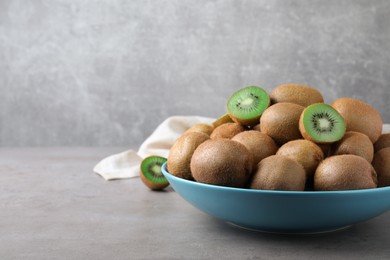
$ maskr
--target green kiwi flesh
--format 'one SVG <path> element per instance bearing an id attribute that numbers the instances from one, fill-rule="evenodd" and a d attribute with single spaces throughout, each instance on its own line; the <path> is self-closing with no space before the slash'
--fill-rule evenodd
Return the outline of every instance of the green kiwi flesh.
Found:
<path id="1" fill-rule="evenodd" d="M 163 174 L 161 169 L 162 165 L 168 160 L 166 158 L 159 156 L 149 156 L 142 160 L 140 167 L 141 171 L 140 177 L 146 186 L 153 190 L 160 190 L 168 186 L 170 184 L 169 183 Z"/>
<path id="2" fill-rule="evenodd" d="M 346 124 L 344 118 L 333 108 L 330 105 L 322 103 L 317 103 L 309 106 L 305 109 L 301 115 L 299 127 L 302 135 L 305 139 L 318 143 L 330 143 L 338 141 L 343 137 L 346 131 Z"/>
<path id="3" fill-rule="evenodd" d="M 238 90 L 232 94 L 227 103 L 227 107 L 228 113 L 232 119 L 234 121 L 243 125 L 249 126 L 253 126 L 258 124 L 260 117 L 265 110 L 270 104 L 270 97 L 268 93 L 262 88 L 257 86 L 249 86 Z"/>

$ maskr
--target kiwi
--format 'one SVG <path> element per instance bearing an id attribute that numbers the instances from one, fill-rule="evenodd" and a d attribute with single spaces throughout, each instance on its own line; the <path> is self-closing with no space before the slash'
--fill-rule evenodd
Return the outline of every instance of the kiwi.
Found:
<path id="1" fill-rule="evenodd" d="M 328 157 L 319 164 L 314 175 L 314 189 L 320 191 L 349 190 L 377 188 L 377 175 L 372 165 L 365 159 L 359 156 L 347 154 L 348 155 L 337 155 Z"/>
<path id="2" fill-rule="evenodd" d="M 379 138 L 374 144 L 374 151 L 377 152 L 382 149 L 388 147 L 390 147 L 390 133 L 383 133 Z"/>
<path id="3" fill-rule="evenodd" d="M 202 143 L 210 138 L 207 134 L 199 132 L 188 132 L 179 137 L 172 146 L 169 152 L 167 160 L 167 170 L 173 175 L 184 179 L 193 180 L 190 167 L 191 158 L 196 148 Z"/>
<path id="4" fill-rule="evenodd" d="M 256 86 L 249 86 L 238 90 L 231 95 L 227 102 L 227 107 L 228 113 L 232 120 L 240 124 L 247 126 L 253 126 L 258 124 L 260 117 L 265 110 L 270 104 L 270 98 L 267 92 L 263 88 Z"/>
<path id="5" fill-rule="evenodd" d="M 282 84 L 273 89 L 270 94 L 271 101 L 274 105 L 274 103 L 286 102 L 293 103 L 306 107 L 312 104 L 317 103 L 323 103 L 324 101 L 322 94 L 318 90 L 306 85 L 302 84 Z"/>
<path id="6" fill-rule="evenodd" d="M 287 143 L 280 147 L 276 154 L 279 155 L 285 156 L 294 160 L 301 164 L 304 168 L 306 172 L 308 178 L 312 177 L 319 163 L 323 160 L 324 156 L 322 151 L 320 147 L 314 143 L 307 140 L 302 139 L 298 140 L 294 140 Z"/>
<path id="7" fill-rule="evenodd" d="M 305 171 L 302 165 L 294 160 L 284 156 L 278 155 L 273 155 L 264 159 L 259 163 L 256 171 L 252 179 L 250 186 L 251 189 L 274 190 L 302 191 L 305 189 L 306 175 Z"/>
<path id="8" fill-rule="evenodd" d="M 208 135 L 210 135 L 214 129 L 214 127 L 213 126 L 208 124 L 198 123 L 193 125 L 183 133 L 192 132 L 200 132 L 204 133 Z"/>
<path id="9" fill-rule="evenodd" d="M 162 165 L 168 160 L 166 158 L 159 156 L 149 156 L 142 160 L 140 167 L 141 172 L 140 173 L 140 177 L 144 184 L 152 190 L 161 190 L 168 186 L 170 184 L 169 183 L 162 173 L 161 169 Z"/>
<path id="10" fill-rule="evenodd" d="M 260 119 L 260 131 L 270 136 L 278 145 L 282 145 L 287 142 L 293 140 L 302 138 L 301 134 L 299 130 L 299 119 L 304 107 L 293 103 L 278 103 L 271 106 L 265 110 Z"/>
<path id="11" fill-rule="evenodd" d="M 360 100 L 352 98 L 339 98 L 334 101 L 331 105 L 333 107 L 340 113 L 345 120 L 347 127 L 347 131 L 355 131 L 363 133 L 367 135 L 374 144 L 381 135 L 382 131 L 383 122 L 380 114 L 375 108 L 368 104 Z"/>
<path id="12" fill-rule="evenodd" d="M 246 130 L 245 127 L 240 124 L 236 123 L 226 123 L 219 126 L 214 129 L 210 136 L 211 139 L 215 139 L 224 138 L 230 139 L 237 134 Z"/>
<path id="13" fill-rule="evenodd" d="M 234 122 L 231 118 L 227 112 L 226 114 L 225 114 L 221 116 L 213 122 L 212 123 L 211 125 L 215 128 L 223 124 L 228 123 Z"/>
<path id="14" fill-rule="evenodd" d="M 234 136 L 231 140 L 236 141 L 241 143 L 252 153 L 253 157 L 254 169 L 259 162 L 263 159 L 276 153 L 278 149 L 278 147 L 271 137 L 267 135 L 256 130 L 248 130 L 250 131 L 245 131 L 238 134 Z"/>
<path id="15" fill-rule="evenodd" d="M 378 187 L 381 187 L 390 186 L 390 147 L 387 147 L 382 149 L 375 153 L 374 158 L 372 162 L 372 164 L 377 174 L 378 180 Z"/>
<path id="16" fill-rule="evenodd" d="M 346 125 L 344 120 L 342 116 L 333 108 L 330 105 L 322 103 L 317 103 L 306 107 L 300 117 L 299 122 L 299 129 L 303 137 L 308 140 L 317 143 L 332 143 L 337 141 L 341 139 L 344 135 L 346 131 Z"/>
<path id="17" fill-rule="evenodd" d="M 371 163 L 373 159 L 374 155 L 374 147 L 371 141 L 368 136 L 360 132 L 348 131 L 341 140 L 337 142 L 332 145 L 331 153 L 334 155 L 349 154 L 354 154 L 360 156 L 364 158 Z"/>
<path id="18" fill-rule="evenodd" d="M 212 140 L 210 139 L 199 145 L 192 156 L 191 163 L 191 169 L 194 179 L 198 182 L 223 186 L 236 187 L 245 187 L 250 179 L 252 174 L 252 170 L 253 160 L 252 155 L 244 145 L 230 139 L 218 139 Z"/>

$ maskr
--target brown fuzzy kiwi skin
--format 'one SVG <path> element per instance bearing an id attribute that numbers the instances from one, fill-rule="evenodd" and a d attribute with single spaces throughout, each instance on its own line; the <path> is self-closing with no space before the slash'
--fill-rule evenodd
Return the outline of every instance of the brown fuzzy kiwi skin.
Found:
<path id="1" fill-rule="evenodd" d="M 228 113 L 227 113 L 223 115 L 218 118 L 213 122 L 212 123 L 211 125 L 215 128 L 221 125 L 226 123 L 230 123 L 234 122 L 231 118 Z"/>
<path id="2" fill-rule="evenodd" d="M 193 125 L 183 133 L 192 132 L 201 132 L 206 134 L 210 136 L 214 129 L 214 127 L 213 126 L 208 124 L 198 123 Z"/>
<path id="3" fill-rule="evenodd" d="M 390 186 L 390 147 L 387 147 L 382 149 L 375 153 L 374 158 L 372 164 L 374 168 L 376 171 L 378 178 L 378 187 L 381 187 Z"/>
<path id="4" fill-rule="evenodd" d="M 166 187 L 170 184 L 168 183 L 160 184 L 152 182 L 146 178 L 142 172 L 141 170 L 140 172 L 140 178 L 145 185 L 150 189 L 155 191 L 164 189 Z"/>
<path id="5" fill-rule="evenodd" d="M 259 122 L 258 124 L 257 124 L 250 129 L 252 130 L 261 131 Z"/>
<path id="6" fill-rule="evenodd" d="M 250 184 L 250 189 L 273 190 L 299 191 L 303 191 L 305 189 L 306 177 L 306 173 L 302 165 L 294 160 L 284 156 L 278 155 L 272 155 L 262 160 L 258 165 Z"/>
<path id="7" fill-rule="evenodd" d="M 271 137 L 265 134 L 255 130 L 249 130 L 240 133 L 234 136 L 231 140 L 236 141 L 241 143 L 252 153 L 253 157 L 254 169 L 259 162 L 263 159 L 276 153 L 278 149 L 278 147 Z"/>
<path id="8" fill-rule="evenodd" d="M 353 98 L 348 98 L 344 97 L 335 100 L 331 105 L 331 106 L 338 111 L 345 120 L 347 127 L 347 131 L 354 131 L 363 133 L 367 135 L 374 144 L 380 136 L 382 132 L 383 121 L 379 111 L 370 105 L 360 100 Z"/>
<path id="9" fill-rule="evenodd" d="M 191 172 L 190 165 L 191 159 L 195 150 L 200 144 L 204 142 L 210 138 L 207 134 L 199 132 L 189 132 L 184 134 L 177 139 L 171 148 L 168 155 L 167 160 L 167 168 L 168 172 L 177 177 L 183 178 L 184 179 L 193 180 Z"/>
<path id="10" fill-rule="evenodd" d="M 328 157 L 319 164 L 314 175 L 314 189 L 317 191 L 325 191 L 348 190 L 369 189 L 377 187 L 377 175 L 373 166 L 366 160 L 360 156 L 347 154 L 348 155 L 336 155 Z"/>
<path id="11" fill-rule="evenodd" d="M 374 147 L 371 141 L 368 136 L 362 133 L 353 131 L 349 131 L 345 133 L 343 138 L 337 142 L 332 144 L 331 153 L 334 155 L 348 154 L 352 154 L 360 156 L 365 159 L 370 163 L 372 162 L 374 155 Z"/>
<path id="12" fill-rule="evenodd" d="M 246 127 L 252 127 L 258 124 L 259 120 L 261 116 L 262 115 L 253 118 L 247 119 L 242 118 L 238 118 L 231 114 L 230 115 L 230 116 L 234 122 L 235 122 Z M 269 101 L 269 104 L 267 105 L 269 108 L 270 103 Z"/>
<path id="13" fill-rule="evenodd" d="M 305 107 L 292 103 L 278 103 L 271 106 L 265 110 L 260 119 L 260 130 L 274 139 L 275 142 L 280 146 L 289 141 L 303 138 L 299 129 L 299 119 Z"/>
<path id="14" fill-rule="evenodd" d="M 318 165 L 324 158 L 323 152 L 319 146 L 312 142 L 304 139 L 294 140 L 287 143 L 280 147 L 276 154 L 279 155 L 285 156 L 294 160 L 301 164 L 304 168 L 306 172 L 308 178 L 312 178 L 316 169 Z"/>
<path id="15" fill-rule="evenodd" d="M 243 144 L 237 142 L 229 139 L 216 139 L 214 140 L 210 139 L 201 144 L 194 152 L 191 162 L 191 169 L 193 177 L 197 182 L 222 186 L 237 187 L 242 188 L 246 186 L 252 175 L 252 171 L 253 159 L 252 155 Z"/>
<path id="16" fill-rule="evenodd" d="M 316 89 L 306 85 L 302 84 L 298 84 L 286 83 L 287 84 L 282 84 L 273 89 L 270 94 L 270 97 L 273 104 L 278 103 L 285 102 L 294 103 L 306 107 L 312 104 L 317 103 L 323 103 L 324 101 L 322 94 Z"/>
<path id="17" fill-rule="evenodd" d="M 211 139 L 216 139 L 225 138 L 230 139 L 237 134 L 246 130 L 246 129 L 243 125 L 236 123 L 226 123 L 219 126 L 214 129 L 210 136 Z"/>
<path id="18" fill-rule="evenodd" d="M 379 138 L 374 144 L 374 151 L 377 152 L 382 149 L 388 147 L 390 147 L 390 133 L 383 133 Z"/>

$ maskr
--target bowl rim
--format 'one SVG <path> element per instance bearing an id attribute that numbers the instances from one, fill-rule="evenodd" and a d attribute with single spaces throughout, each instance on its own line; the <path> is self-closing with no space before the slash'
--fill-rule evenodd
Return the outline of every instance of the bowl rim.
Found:
<path id="1" fill-rule="evenodd" d="M 390 191 L 390 186 L 373 188 L 367 189 L 347 190 L 329 191 L 295 191 L 273 190 L 264 190 L 244 188 L 240 188 L 224 186 L 203 183 L 185 179 L 175 176 L 168 172 L 167 167 L 167 161 L 161 167 L 163 174 L 169 176 L 169 178 L 182 183 L 193 185 L 206 188 L 210 188 L 223 191 L 242 192 L 258 194 L 263 194 L 296 195 L 304 196 L 311 195 L 320 195 L 318 196 L 327 195 L 349 195 L 367 193 L 386 192 Z"/>

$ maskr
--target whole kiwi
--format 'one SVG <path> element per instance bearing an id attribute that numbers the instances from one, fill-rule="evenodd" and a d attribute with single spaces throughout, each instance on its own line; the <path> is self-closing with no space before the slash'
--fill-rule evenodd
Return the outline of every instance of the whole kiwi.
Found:
<path id="1" fill-rule="evenodd" d="M 306 85 L 302 84 L 297 84 L 285 83 L 287 84 L 282 84 L 273 89 L 270 94 L 271 102 L 276 103 L 286 102 L 293 103 L 306 107 L 312 104 L 317 103 L 323 103 L 324 101 L 322 94 L 316 89 Z"/>
<path id="2" fill-rule="evenodd" d="M 372 163 L 373 166 L 376 171 L 378 179 L 378 187 L 390 186 L 390 147 L 387 147 L 382 149 L 375 153 Z"/>
<path id="3" fill-rule="evenodd" d="M 210 138 L 207 134 L 199 132 L 189 132 L 182 135 L 178 138 L 170 149 L 169 154 L 167 160 L 167 170 L 173 175 L 185 179 L 192 180 L 193 178 L 191 173 L 190 164 L 192 156 L 196 148 L 202 143 Z"/>
<path id="4" fill-rule="evenodd" d="M 350 154 L 354 154 L 362 157 L 371 163 L 373 159 L 374 155 L 374 147 L 371 141 L 368 136 L 362 133 L 353 131 L 349 131 L 345 133 L 343 138 L 339 141 L 333 144 L 331 152 L 333 155 Z"/>
<path id="5" fill-rule="evenodd" d="M 374 151 L 377 152 L 383 148 L 390 147 L 390 133 L 383 133 L 379 138 L 374 144 Z"/>
<path id="6" fill-rule="evenodd" d="M 331 105 L 333 107 L 340 113 L 346 122 L 347 127 L 347 131 L 355 131 L 363 133 L 367 135 L 374 144 L 381 135 L 383 122 L 382 118 L 379 112 L 375 108 L 368 104 L 360 100 L 353 98 L 348 98 L 344 97 L 335 100 Z"/>
<path id="7" fill-rule="evenodd" d="M 263 159 L 267 157 L 276 153 L 278 149 L 278 147 L 271 137 L 267 135 L 256 130 L 249 130 L 240 133 L 234 136 L 231 140 L 233 140 L 241 143 L 253 154 L 253 159 L 254 167 L 256 167 L 259 162 Z"/>
<path id="8" fill-rule="evenodd" d="M 328 157 L 319 164 L 314 175 L 314 189 L 318 191 L 351 190 L 377 188 L 377 175 L 372 165 L 365 159 L 359 156 L 347 154 L 348 155 L 336 155 Z"/>
<path id="9" fill-rule="evenodd" d="M 294 160 L 285 156 L 277 155 L 273 155 L 264 159 L 258 164 L 257 169 L 251 181 L 250 187 L 251 189 L 274 190 L 299 191 L 303 191 L 305 188 L 306 178 L 306 174 L 303 166 Z"/>
<path id="10" fill-rule="evenodd" d="M 201 132 L 206 134 L 210 136 L 214 129 L 213 125 L 201 123 L 198 123 L 193 125 L 183 133 L 192 132 Z"/>
<path id="11" fill-rule="evenodd" d="M 193 178 L 198 182 L 223 186 L 236 187 L 245 187 L 247 184 L 252 174 L 253 156 L 244 145 L 238 142 L 228 139 L 210 139 L 199 145 L 192 157 L 190 166 Z"/>
<path id="12" fill-rule="evenodd" d="M 299 120 L 304 107 L 300 105 L 292 103 L 278 103 L 271 106 L 265 110 L 260 119 L 260 130 L 274 139 L 274 140 L 278 145 L 282 145 L 287 142 L 293 140 L 302 138 L 299 128 Z"/>
<path id="13" fill-rule="evenodd" d="M 219 126 L 214 129 L 210 136 L 211 139 L 215 139 L 224 138 L 230 139 L 237 134 L 246 130 L 245 127 L 240 124 L 236 123 L 225 123 Z"/>
<path id="14" fill-rule="evenodd" d="M 298 139 L 300 140 L 295 140 L 288 142 L 279 148 L 276 154 L 288 157 L 296 161 L 301 164 L 304 168 L 306 172 L 308 178 L 312 177 L 319 163 L 323 160 L 324 156 L 322 151 L 320 147 L 314 143 L 310 141 L 302 139 Z"/>

